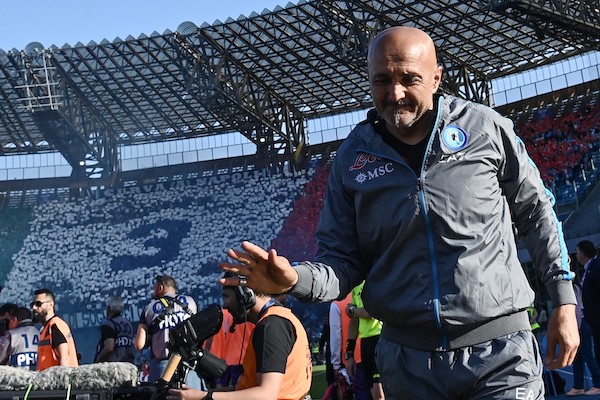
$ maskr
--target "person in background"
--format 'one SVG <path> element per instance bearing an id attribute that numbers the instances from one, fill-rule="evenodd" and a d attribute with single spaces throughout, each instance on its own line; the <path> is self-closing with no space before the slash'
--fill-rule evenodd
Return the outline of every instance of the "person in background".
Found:
<path id="1" fill-rule="evenodd" d="M 149 370 L 149 365 L 147 361 L 145 360 L 142 361 L 142 367 L 141 365 L 140 372 L 139 381 L 144 383 L 148 382 Z"/>
<path id="2" fill-rule="evenodd" d="M 364 378 L 364 374 L 361 351 L 361 344 L 360 337 L 353 338 L 349 338 L 350 323 L 352 318 L 348 316 L 346 310 L 348 305 L 352 300 L 352 293 L 350 293 L 342 300 L 331 302 L 329 313 L 330 325 L 331 359 L 333 368 L 338 379 L 341 374 L 348 382 L 349 375 L 345 365 L 351 358 L 354 366 L 352 377 L 350 383 L 355 400 L 371 400 L 370 385 L 368 388 Z"/>
<path id="3" fill-rule="evenodd" d="M 235 387 L 236 383 L 243 372 L 242 362 L 250 340 L 252 331 L 254 328 L 254 324 L 248 321 L 236 324 L 230 312 L 223 314 L 223 322 L 221 326 L 220 331 L 211 338 L 210 343 L 209 351 L 216 356 L 226 361 L 227 368 L 222 376 L 216 380 L 216 387 Z"/>
<path id="4" fill-rule="evenodd" d="M 588 367 L 592 373 L 593 381 L 594 386 L 584 393 L 587 395 L 595 395 L 600 394 L 600 377 L 597 375 L 594 379 L 593 364 L 595 360 L 595 370 L 597 374 L 600 366 L 600 263 L 596 246 L 590 241 L 585 240 L 578 243 L 576 249 L 576 259 L 582 265 L 584 270 L 581 282 L 582 287 L 581 292 L 583 317 L 580 331 L 582 335 L 582 340 L 585 342 L 583 351 L 587 354 L 587 358 L 589 362 Z M 591 358 L 590 349 L 593 349 L 593 359 Z M 591 338 L 592 343 L 588 343 Z"/>
<path id="5" fill-rule="evenodd" d="M 576 283 L 574 288 L 577 299 L 576 315 L 579 326 L 580 338 L 580 345 L 574 361 L 572 365 L 573 373 L 573 385 L 571 389 L 565 393 L 568 396 L 576 396 L 586 394 L 584 378 L 586 365 L 591 374 L 592 380 L 591 394 L 600 389 L 600 369 L 597 364 L 594 356 L 593 345 L 593 340 L 590 329 L 583 317 L 583 312 L 581 296 L 581 285 Z"/>
<path id="6" fill-rule="evenodd" d="M 169 330 L 198 312 L 196 301 L 190 296 L 178 293 L 175 279 L 167 275 L 156 275 L 152 292 L 152 300 L 143 310 L 134 341 L 134 347 L 138 350 L 142 350 L 150 345 L 151 358 L 149 362 L 149 371 L 148 382 L 155 382 L 161 377 L 168 363 L 170 354 L 169 345 Z M 184 380 L 189 387 L 200 388 L 206 388 L 205 384 L 194 370 L 190 370 Z"/>
<path id="7" fill-rule="evenodd" d="M 352 303 L 347 304 L 345 311 L 348 316 L 351 320 L 348 329 L 348 338 L 352 341 L 356 342 L 357 338 L 360 338 L 361 353 L 363 369 L 363 374 L 366 385 L 369 389 L 373 400 L 381 400 L 385 399 L 384 391 L 380 379 L 380 375 L 376 363 L 375 349 L 380 337 L 382 326 L 382 322 L 372 317 L 364 307 L 362 300 L 363 281 L 359 285 L 352 289 Z M 354 349 L 348 349 L 346 355 L 346 366 L 353 380 L 357 374 L 355 366 L 354 353 Z"/>
<path id="8" fill-rule="evenodd" d="M 8 323 L 14 310 L 18 309 L 18 305 L 13 303 L 6 303 L 1 306 L 0 307 L 0 335 L 4 334 L 5 331 L 8 330 Z"/>
<path id="9" fill-rule="evenodd" d="M 264 293 L 286 293 L 305 301 L 325 302 L 342 298 L 364 279 L 362 298 L 367 312 L 384 323 L 377 349 L 377 364 L 387 399 L 544 399 L 543 366 L 536 340 L 532 333 L 526 309 L 535 299 L 518 257 L 514 225 L 541 276 L 553 305 L 548 327 L 545 366 L 551 370 L 571 365 L 579 343 L 569 258 L 560 223 L 554 211 L 552 194 L 544 187 L 538 170 L 531 160 L 522 141 L 515 134 L 512 122 L 490 108 L 439 92 L 443 69 L 438 62 L 435 44 L 428 34 L 412 26 L 393 26 L 378 33 L 368 45 L 367 74 L 374 106 L 339 147 L 332 165 L 317 233 L 318 250 L 314 261 L 291 262 L 273 249 L 266 250 L 246 240 L 239 250 L 229 249 L 227 254 L 233 261 L 220 263 L 220 269 L 245 276 L 245 284 Z M 221 285 L 239 285 L 237 278 L 223 278 Z"/>
<path id="10" fill-rule="evenodd" d="M 535 307 L 535 303 L 532 303 L 527 309 L 528 314 L 532 332 L 536 337 L 537 338 L 539 331 L 540 333 L 541 326 L 538 321 L 539 315 L 538 311 Z"/>
<path id="11" fill-rule="evenodd" d="M 133 329 L 131 323 L 122 315 L 124 308 L 123 300 L 120 297 L 116 296 L 109 299 L 106 308 L 106 314 L 107 318 L 103 323 L 101 327 L 101 336 L 97 348 L 95 362 L 133 362 L 134 358 L 133 345 Z"/>
<path id="12" fill-rule="evenodd" d="M 39 338 L 38 347 L 37 368 L 39 372 L 53 366 L 62 366 L 75 367 L 79 365 L 75 343 L 69 325 L 55 313 L 55 295 L 50 289 L 45 288 L 34 291 L 35 296 L 30 305 L 33 311 L 34 320 L 43 324 Z"/>
<path id="13" fill-rule="evenodd" d="M 38 346 L 40 330 L 33 324 L 31 311 L 24 307 L 16 307 L 12 312 L 8 321 L 8 329 L 0 340 L 0 364 L 23 368 L 33 370 L 37 369 Z"/>

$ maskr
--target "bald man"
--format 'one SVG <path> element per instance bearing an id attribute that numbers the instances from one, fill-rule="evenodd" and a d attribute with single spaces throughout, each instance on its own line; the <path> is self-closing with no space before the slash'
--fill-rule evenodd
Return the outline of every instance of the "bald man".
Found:
<path id="1" fill-rule="evenodd" d="M 547 368 L 560 368 L 572 363 L 579 342 L 575 312 L 575 299 L 566 246 L 549 191 L 544 188 L 538 171 L 528 156 L 523 142 L 516 136 L 511 122 L 490 108 L 438 92 L 442 78 L 442 67 L 438 64 L 434 42 L 427 34 L 413 27 L 393 27 L 380 32 L 370 44 L 368 54 L 368 75 L 374 107 L 341 145 L 333 164 L 317 234 L 319 249 L 315 261 L 290 264 L 288 259 L 244 241 L 240 249 L 227 251 L 233 262 L 222 264 L 220 268 L 246 276 L 246 285 L 266 293 L 286 293 L 310 301 L 328 301 L 342 298 L 365 278 L 362 296 L 367 312 L 383 322 L 376 358 L 386 399 L 543 399 L 542 363 L 526 310 L 535 298 L 519 261 L 512 223 L 524 240 L 554 305 L 548 329 Z M 222 279 L 221 284 L 238 285 L 234 278 Z"/>

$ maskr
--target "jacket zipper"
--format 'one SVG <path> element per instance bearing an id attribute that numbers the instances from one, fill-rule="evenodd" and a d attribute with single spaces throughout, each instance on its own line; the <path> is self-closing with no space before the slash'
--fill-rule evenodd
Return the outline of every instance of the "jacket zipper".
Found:
<path id="1" fill-rule="evenodd" d="M 428 153 L 434 139 L 434 132 L 432 132 L 425 151 L 425 155 L 422 162 L 420 174 L 417 178 L 417 192 L 419 196 L 420 205 L 424 219 L 428 239 L 434 289 L 433 306 L 435 324 L 441 334 L 442 346 L 444 349 L 448 347 L 448 339 L 443 329 L 441 319 L 440 300 L 438 274 L 438 266 L 435 248 L 434 237 L 426 206 L 426 199 L 422 183 L 425 164 Z M 408 166 L 404 160 L 377 153 L 369 149 L 357 148 L 356 152 L 362 152 L 388 159 L 406 167 L 414 174 L 414 171 Z M 443 97 L 439 96 L 436 119 L 432 129 L 435 130 L 439 123 L 441 114 L 441 109 Z"/>
<path id="2" fill-rule="evenodd" d="M 432 133 L 426 148 L 424 157 L 422 162 L 420 175 L 418 178 L 418 190 L 421 209 L 425 224 L 428 239 L 432 273 L 434 291 L 433 296 L 433 307 L 435 323 L 441 335 L 442 345 L 444 349 L 448 347 L 448 339 L 442 325 L 441 318 L 441 309 L 439 283 L 438 270 L 438 263 L 435 248 L 434 236 L 426 205 L 427 203 L 424 189 L 422 184 L 424 180 L 424 172 L 427 155 L 434 139 L 434 132 Z M 441 112 L 441 105 L 442 103 L 441 98 L 438 102 L 438 108 L 435 122 L 432 129 L 435 130 L 439 123 Z"/>

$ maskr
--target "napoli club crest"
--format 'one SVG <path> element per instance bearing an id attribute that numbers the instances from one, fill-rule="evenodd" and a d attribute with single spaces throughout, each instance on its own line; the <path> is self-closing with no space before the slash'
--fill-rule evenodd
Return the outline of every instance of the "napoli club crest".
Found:
<path id="1" fill-rule="evenodd" d="M 448 125 L 450 126 L 445 127 L 441 134 L 441 139 L 443 143 L 446 147 L 452 151 L 457 151 L 465 148 L 468 143 L 468 136 L 466 132 L 461 128 L 453 125 Z"/>

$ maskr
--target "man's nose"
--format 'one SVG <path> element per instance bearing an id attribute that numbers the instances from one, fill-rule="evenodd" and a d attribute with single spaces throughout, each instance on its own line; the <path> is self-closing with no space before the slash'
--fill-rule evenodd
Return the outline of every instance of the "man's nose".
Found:
<path id="1" fill-rule="evenodd" d="M 404 99 L 406 90 L 406 87 L 400 83 L 396 82 L 392 84 L 391 93 L 392 96 L 394 101 L 396 101 Z"/>

